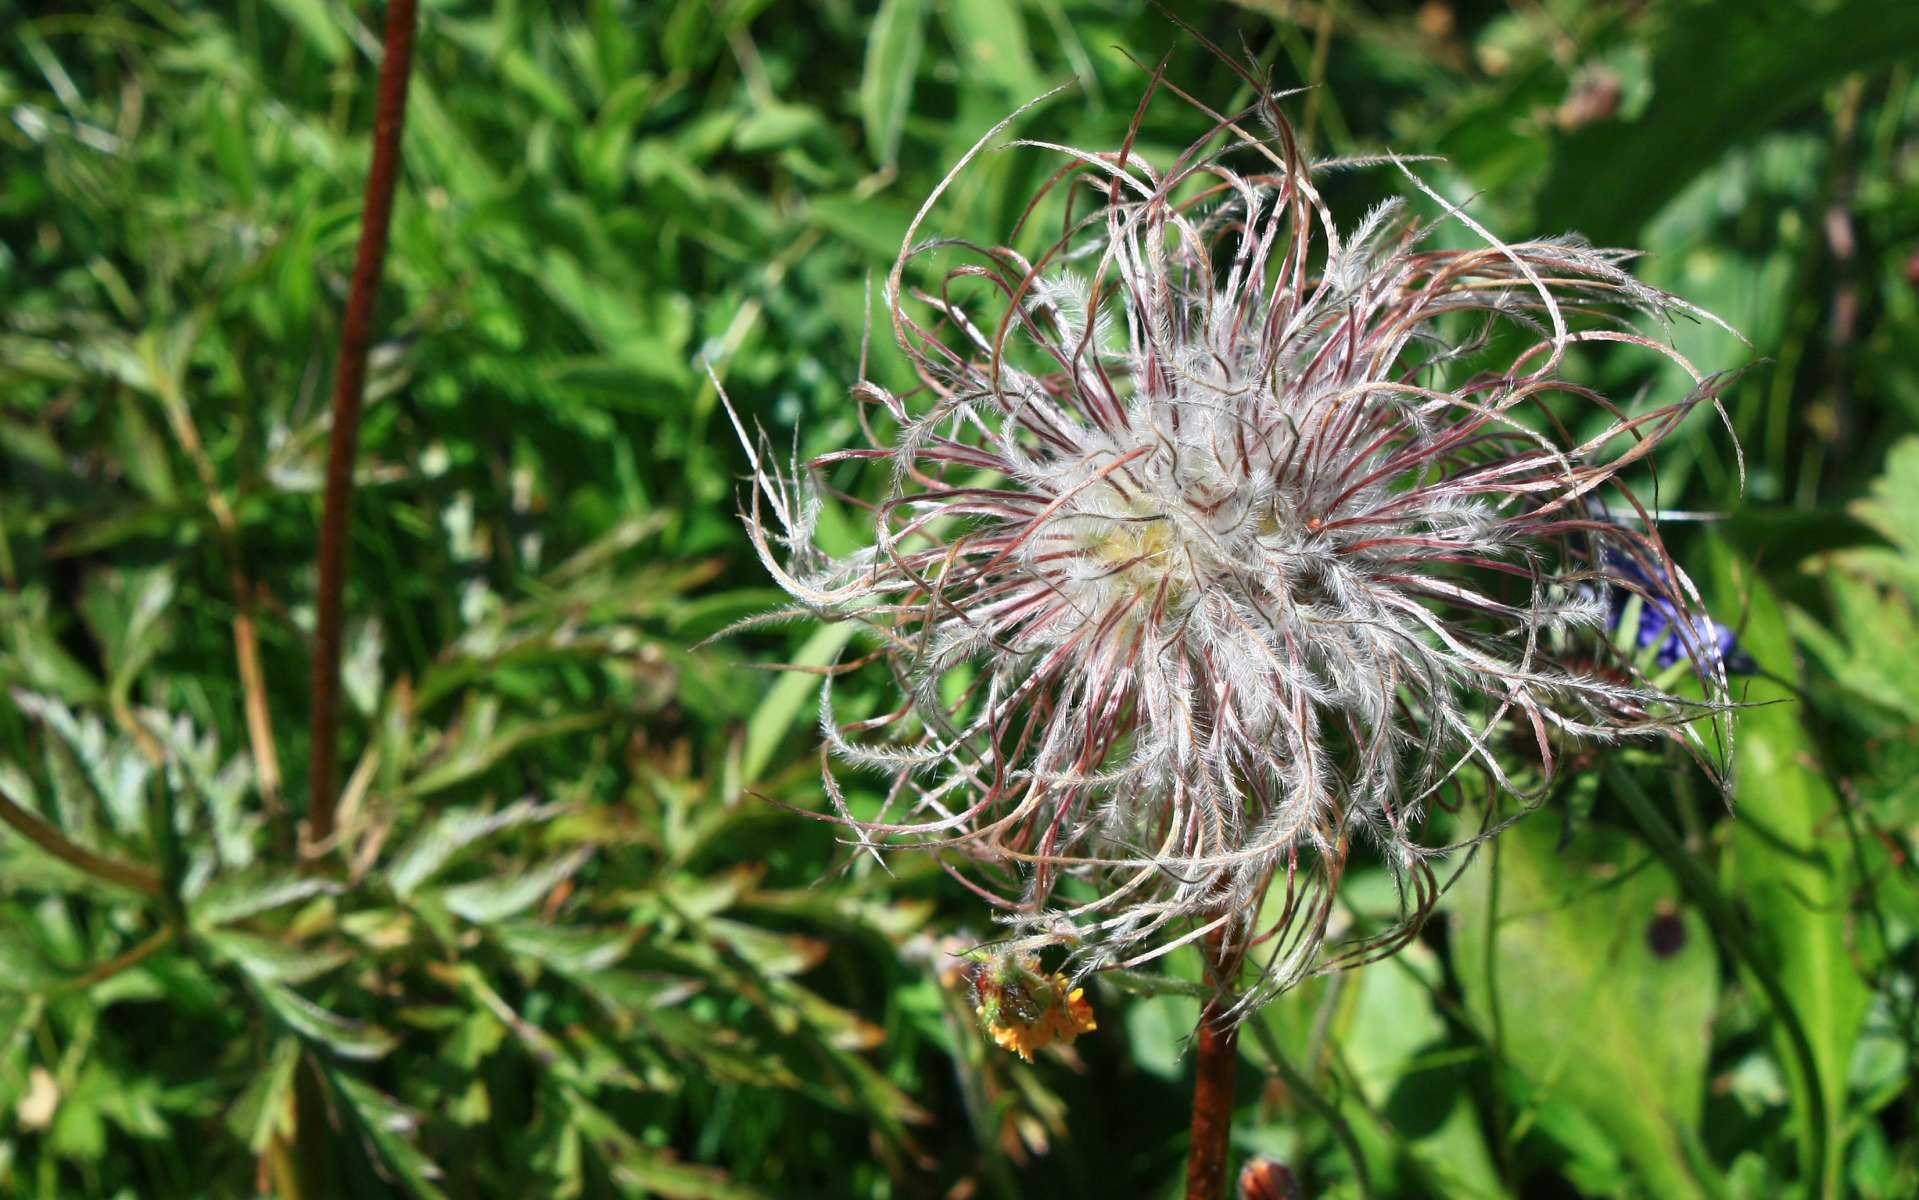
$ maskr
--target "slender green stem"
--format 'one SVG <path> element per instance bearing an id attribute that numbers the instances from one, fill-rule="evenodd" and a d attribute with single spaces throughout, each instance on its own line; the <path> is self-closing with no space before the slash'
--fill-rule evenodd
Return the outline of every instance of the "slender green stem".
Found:
<path id="1" fill-rule="evenodd" d="M 98 964 L 79 975 L 60 983 L 53 990 L 57 995 L 86 990 L 131 968 L 169 946 L 179 937 L 179 925 L 168 923 L 129 950 L 114 958 Z"/>
<path id="2" fill-rule="evenodd" d="M 1373 1193 L 1368 1166 L 1358 1139 L 1350 1124 L 1331 1101 L 1321 1094 L 1308 1076 L 1291 1062 L 1271 1030 L 1263 1020 L 1255 1018 L 1249 1023 L 1273 1073 L 1285 1083 L 1288 1089 L 1327 1124 L 1349 1160 L 1359 1200 L 1369 1200 Z"/>

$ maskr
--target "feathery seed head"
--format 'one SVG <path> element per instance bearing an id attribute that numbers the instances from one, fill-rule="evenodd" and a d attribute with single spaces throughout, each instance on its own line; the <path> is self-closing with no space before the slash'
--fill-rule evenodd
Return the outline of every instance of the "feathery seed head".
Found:
<path id="1" fill-rule="evenodd" d="M 1316 185 L 1328 170 L 1364 164 L 1305 161 L 1272 92 L 1169 163 L 1153 165 L 1127 143 L 1098 151 L 1018 141 L 1064 159 L 1014 236 L 1050 201 L 1065 217 L 1035 256 L 948 239 L 912 242 L 939 194 L 1005 124 L 983 138 L 925 204 L 886 286 L 893 328 L 921 383 L 905 395 L 864 380 L 853 390 L 872 443 L 784 471 L 742 430 L 755 477 L 745 520 L 766 565 L 807 613 L 862 624 L 879 648 L 856 664 L 890 672 L 905 697 L 895 712 L 843 722 L 823 688 L 822 729 L 839 764 L 878 775 L 887 804 L 877 818 L 855 821 L 830 763 L 827 795 L 864 846 L 919 845 L 997 906 L 1017 955 L 1062 945 L 1075 972 L 1135 964 L 1216 931 L 1233 959 L 1259 948 L 1247 1009 L 1320 965 L 1332 894 L 1355 837 L 1371 838 L 1407 882 L 1411 930 L 1438 892 L 1423 817 L 1474 772 L 1501 793 L 1536 797 L 1565 745 L 1663 735 L 1712 766 L 1724 755 L 1725 648 L 1625 480 L 1717 385 L 1636 324 L 1701 313 L 1629 276 L 1621 253 L 1562 238 L 1503 244 L 1420 182 L 1400 159 L 1379 159 L 1483 241 L 1476 249 L 1437 249 L 1403 202 L 1383 205 L 1348 227 L 1335 222 Z M 1630 413 L 1567 375 L 1571 347 L 1626 342 L 1679 362 L 1698 386 L 1674 403 Z M 865 460 L 891 470 L 866 549 L 836 559 L 814 545 L 818 467 Z M 1605 632 L 1627 592 L 1655 614 L 1699 679 L 1688 700 L 1661 688 Z M 933 291 L 908 289 L 909 267 L 949 253 L 959 257 Z M 1349 949 L 1347 957 L 1390 947 L 1390 937 Z"/>

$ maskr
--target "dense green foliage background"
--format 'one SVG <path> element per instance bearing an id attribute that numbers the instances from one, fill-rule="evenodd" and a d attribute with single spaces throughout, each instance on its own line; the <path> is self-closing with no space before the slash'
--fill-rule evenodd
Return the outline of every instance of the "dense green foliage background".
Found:
<path id="1" fill-rule="evenodd" d="M 1194 964 L 1173 956 L 1162 979 L 1094 986 L 1100 1031 L 1029 1068 L 982 1041 L 950 955 L 991 932 L 977 904 L 923 861 L 853 862 L 831 830 L 753 797 L 820 805 L 809 682 L 748 664 L 829 661 L 845 635 L 800 628 L 698 646 L 726 622 L 777 602 L 734 517 L 740 452 L 700 363 L 710 362 L 736 404 L 805 455 L 850 443 L 867 300 L 921 198 L 975 138 L 1016 105 L 1069 80 L 1021 129 L 1097 149 L 1118 145 L 1152 62 L 1212 105 L 1243 104 L 1245 89 L 1160 13 L 1118 0 L 693 0 L 426 4 L 352 529 L 347 786 L 340 841 L 299 864 L 315 539 L 332 361 L 367 163 L 379 11 L 342 0 L 0 4 L 0 790 L 14 814 L 0 834 L 0 1194 L 27 1196 L 1121 1196 L 1166 1194 L 1183 1152 Z M 1508 237 L 1569 230 L 1651 251 L 1642 275 L 1726 317 L 1752 345 L 1700 325 L 1670 335 L 1699 364 L 1747 371 L 1728 392 L 1747 481 L 1724 431 L 1701 413 L 1664 461 L 1658 503 L 1732 515 L 1671 542 L 1762 666 L 1739 725 L 1737 817 L 1680 764 L 1641 750 L 1572 777 L 1550 807 L 1480 855 L 1417 943 L 1396 960 L 1307 984 L 1265 1012 L 1247 1041 L 1235 1147 L 1288 1162 L 1310 1195 L 1771 1197 L 1919 1195 L 1919 1027 L 1919 618 L 1919 6 L 1877 0 L 1248 2 L 1174 5 L 1209 36 L 1317 89 L 1287 102 L 1318 153 L 1440 153 L 1421 173 Z M 1002 153 L 983 157 L 941 206 L 939 229 L 993 240 L 1052 164 Z M 1641 358 L 1594 356 L 1584 368 L 1625 401 L 1676 386 Z M 1206 118 L 1167 99 L 1147 113 L 1139 145 L 1161 157 L 1206 130 Z M 1361 929 L 1395 911 L 1390 877 L 1358 867 L 1344 920 Z M 253 591 L 264 686 L 249 693 L 234 657 L 238 598 Z M 1374 171 L 1335 176 L 1328 197 L 1349 222 L 1396 183 Z M 83 871 L 20 834 L 43 827 L 128 869 Z M 870 369 L 905 382 L 881 332 Z"/>

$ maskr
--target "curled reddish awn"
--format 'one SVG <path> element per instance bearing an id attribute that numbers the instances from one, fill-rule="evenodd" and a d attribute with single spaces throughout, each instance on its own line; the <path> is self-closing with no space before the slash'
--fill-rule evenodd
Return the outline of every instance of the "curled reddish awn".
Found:
<path id="1" fill-rule="evenodd" d="M 1169 162 L 1150 162 L 1132 143 L 1089 149 L 1025 140 L 1009 146 L 1061 162 L 1003 246 L 920 236 L 941 194 L 1008 125 L 991 130 L 924 204 L 885 288 L 893 330 L 919 381 L 906 393 L 864 379 L 852 390 L 870 443 L 783 468 L 742 428 L 753 475 L 745 519 L 766 567 L 798 603 L 780 614 L 859 623 L 871 651 L 827 671 L 822 692 L 826 792 L 864 848 L 919 847 L 992 902 L 1018 955 L 1055 947 L 1069 974 L 1138 964 L 1203 937 L 1240 1014 L 1317 968 L 1389 950 L 1417 926 L 1440 890 L 1428 814 L 1469 794 L 1537 798 L 1569 750 L 1640 738 L 1670 738 L 1712 769 L 1724 760 L 1728 687 L 1696 593 L 1628 484 L 1649 479 L 1654 451 L 1718 386 L 1660 339 L 1663 322 L 1706 315 L 1626 273 L 1628 255 L 1567 237 L 1504 243 L 1431 189 L 1399 158 L 1309 162 L 1269 88 Z M 1350 851 L 1364 838 L 1403 878 L 1407 920 L 1396 930 L 1327 951 L 1333 896 Z M 1696 386 L 1670 403 L 1625 407 L 1580 381 L 1570 358 L 1589 343 L 1623 343 L 1680 364 Z M 822 473 L 862 462 L 888 474 L 863 550 L 834 557 L 815 543 Z M 1658 609 L 1687 646 L 1692 683 L 1674 680 L 1607 636 L 1609 609 L 1622 587 Z M 1327 172 L 1361 166 L 1396 171 L 1439 222 L 1417 220 L 1404 200 L 1338 222 L 1318 187 Z M 834 678 L 856 670 L 888 673 L 901 700 L 890 710 L 849 719 L 834 703 Z M 886 800 L 876 816 L 855 818 L 840 772 L 867 773 Z M 1460 250 L 1431 244 L 1446 222 L 1478 243 Z"/>

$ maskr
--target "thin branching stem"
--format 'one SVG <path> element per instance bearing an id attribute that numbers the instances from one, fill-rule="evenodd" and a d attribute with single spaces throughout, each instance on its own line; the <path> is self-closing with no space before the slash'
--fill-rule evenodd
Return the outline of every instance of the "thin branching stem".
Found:
<path id="1" fill-rule="evenodd" d="M 1373 1193 L 1369 1170 L 1362 1148 L 1352 1127 L 1333 1102 L 1322 1094 L 1304 1070 L 1292 1063 L 1269 1026 L 1257 1016 L 1247 1022 L 1266 1057 L 1270 1068 L 1291 1093 L 1324 1120 L 1347 1155 L 1353 1172 L 1355 1189 L 1360 1200 L 1369 1200 Z"/>

